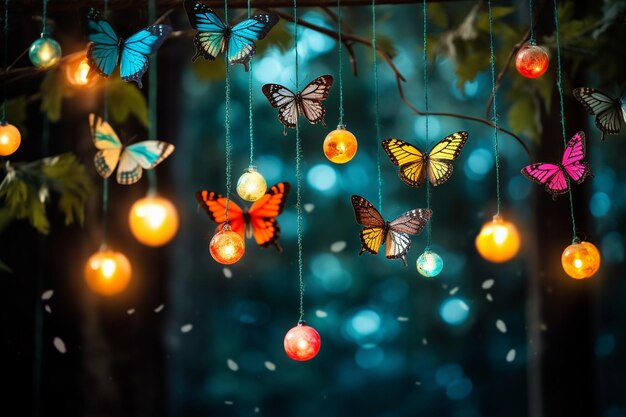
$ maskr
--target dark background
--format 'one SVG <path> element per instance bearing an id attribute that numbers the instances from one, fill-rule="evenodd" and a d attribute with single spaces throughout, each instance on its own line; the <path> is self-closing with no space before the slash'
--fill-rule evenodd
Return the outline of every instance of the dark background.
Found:
<path id="1" fill-rule="evenodd" d="M 321 142 L 338 118 L 338 83 L 326 103 L 328 129 L 303 123 L 304 169 L 303 202 L 315 205 L 304 217 L 305 319 L 321 333 L 323 345 L 318 357 L 307 363 L 289 361 L 282 348 L 283 335 L 298 319 L 295 188 L 280 218 L 282 253 L 248 244 L 244 259 L 230 268 L 232 279 L 206 253 L 214 226 L 195 203 L 194 192 L 203 188 L 224 192 L 224 78 L 203 79 L 188 63 L 194 49 L 189 38 L 169 40 L 158 53 L 158 138 L 176 144 L 176 152 L 157 169 L 160 193 L 174 201 L 180 213 L 180 230 L 173 242 L 161 249 L 143 248 L 130 234 L 126 219 L 131 203 L 145 194 L 147 181 L 128 187 L 111 183 L 108 235 L 110 245 L 130 257 L 134 279 L 125 294 L 105 299 L 89 292 L 82 277 L 84 261 L 97 249 L 101 239 L 100 189 L 96 188 L 87 205 L 85 224 L 66 227 L 54 207 L 47 211 L 53 222 L 50 236 L 41 236 L 24 222 L 15 222 L 0 235 L 0 256 L 15 272 L 0 276 L 3 372 L 2 415 L 71 416 L 362 416 L 391 417 L 423 415 L 460 417 L 497 416 L 626 416 L 624 329 L 626 323 L 623 238 L 626 200 L 622 134 L 600 142 L 600 133 L 566 89 L 567 132 L 587 131 L 588 159 L 595 176 L 573 190 L 577 224 L 582 236 L 600 247 L 603 266 L 591 281 L 571 281 L 560 268 L 560 253 L 572 241 L 567 196 L 556 201 L 518 173 L 530 161 L 559 159 L 562 149 L 557 98 L 539 112 L 543 133 L 529 140 L 533 160 L 508 135 L 500 134 L 503 214 L 518 224 L 524 247 L 516 259 L 504 265 L 491 265 L 478 256 L 472 243 L 482 224 L 495 213 L 495 183 L 491 128 L 455 118 L 430 117 L 430 137 L 435 140 L 460 129 L 471 133 L 450 181 L 433 191 L 433 246 L 444 257 L 444 271 L 437 279 L 425 280 L 415 271 L 415 261 L 425 245 L 425 236 L 414 238 L 407 266 L 368 254 L 358 257 L 359 242 L 349 197 L 355 193 L 377 202 L 376 157 L 371 50 L 356 46 L 360 75 L 352 77 L 344 60 L 345 122 L 359 140 L 359 152 L 351 164 L 330 165 L 321 152 Z M 295 185 L 294 132 L 284 137 L 275 113 L 260 92 L 261 84 L 271 81 L 293 86 L 293 50 L 271 47 L 254 60 L 254 119 L 257 165 L 270 184 L 286 180 Z M 101 184 L 91 166 L 93 151 L 86 114 L 102 111 L 102 88 L 94 88 L 64 100 L 62 120 L 50 125 L 49 151 L 42 148 L 43 117 L 36 103 L 30 104 L 22 146 L 10 160 L 30 160 L 71 150 L 86 164 L 96 186 Z M 408 79 L 405 88 L 412 102 L 422 104 L 421 5 L 380 6 L 378 31 L 393 41 L 397 64 Z M 481 72 L 474 82 L 457 87 L 454 62 L 441 57 L 430 71 L 431 110 L 480 115 L 491 89 L 489 73 Z M 379 60 L 382 137 L 395 136 L 425 145 L 423 117 L 417 117 L 399 101 L 392 72 Z M 239 65 L 233 68 L 233 167 L 235 180 L 248 163 L 247 76 Z M 311 30 L 302 30 L 302 82 L 326 73 L 338 76 L 335 41 Z M 389 161 L 382 158 L 384 215 L 387 219 L 425 203 L 425 191 L 402 185 Z M 15 57 L 39 34 L 38 8 L 12 13 L 10 56 Z M 67 53 L 85 47 L 76 12 L 51 10 L 56 36 Z M 566 58 L 563 67 L 571 86 L 594 85 L 616 95 L 623 78 L 607 80 L 601 72 L 573 66 Z M 147 22 L 144 11 L 114 9 L 110 18 L 124 35 Z M 345 9 L 345 17 L 356 33 L 369 37 L 371 22 L 367 6 Z M 453 297 L 469 305 L 467 317 L 456 325 L 446 322 L 439 308 Z M 537 30 L 547 36 L 552 33 L 552 2 L 538 2 Z M 9 97 L 37 91 L 41 77 L 31 76 L 9 85 Z M 517 7 L 509 24 L 527 25 L 527 2 L 506 2 Z M 505 79 L 498 98 L 503 113 L 516 101 L 506 92 L 513 82 Z M 119 129 L 146 139 L 146 130 L 132 117 Z M 600 2 L 576 2 L 576 16 L 600 12 Z M 475 3 L 459 2 L 447 7 L 449 14 L 461 19 Z M 332 25 L 320 11 L 307 8 L 303 18 Z M 180 8 L 170 18 L 175 29 L 188 27 Z M 623 60 L 624 54 L 611 50 L 596 50 L 594 55 Z M 55 337 L 63 339 L 68 351 L 63 355 L 52 345 Z M 331 252 L 330 245 L 341 240 L 348 244 L 340 253 Z M 507 333 L 497 331 L 496 319 L 506 322 Z M 51 300 L 41 300 L 42 292 L 54 289 Z M 486 279 L 496 280 L 492 289 L 481 288 Z M 184 324 L 194 325 L 189 333 L 180 332 Z M 622 18 L 615 36 L 624 35 Z M 515 360 L 505 359 L 514 348 Z"/>

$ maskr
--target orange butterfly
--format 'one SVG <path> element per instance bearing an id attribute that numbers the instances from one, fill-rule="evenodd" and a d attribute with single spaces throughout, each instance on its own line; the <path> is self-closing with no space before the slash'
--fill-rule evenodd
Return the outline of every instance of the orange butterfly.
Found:
<path id="1" fill-rule="evenodd" d="M 282 213 L 290 188 L 290 184 L 286 182 L 280 182 L 269 189 L 260 199 L 256 201 L 248 208 L 243 209 L 230 199 L 228 207 L 228 221 L 232 230 L 248 238 L 254 237 L 257 243 L 264 248 L 273 245 L 281 252 L 282 248 L 278 242 L 280 228 L 275 218 Z M 218 193 L 203 190 L 196 193 L 196 198 L 214 222 L 218 223 L 220 231 L 226 220 L 226 198 Z"/>

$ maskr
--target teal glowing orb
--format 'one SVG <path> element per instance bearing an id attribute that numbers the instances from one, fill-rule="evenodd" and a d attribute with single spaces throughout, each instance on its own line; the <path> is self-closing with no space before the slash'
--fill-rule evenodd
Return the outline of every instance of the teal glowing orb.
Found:
<path id="1" fill-rule="evenodd" d="M 34 41 L 29 48 L 29 56 L 30 60 L 35 67 L 39 69 L 47 69 L 55 65 L 60 60 L 62 53 L 61 47 L 58 42 L 53 39 L 43 35 L 42 37 Z"/>
<path id="2" fill-rule="evenodd" d="M 418 258 L 416 263 L 417 269 L 420 274 L 425 277 L 434 277 L 438 275 L 442 271 L 443 267 L 443 260 L 437 253 L 433 251 L 427 250 L 421 254 Z"/>

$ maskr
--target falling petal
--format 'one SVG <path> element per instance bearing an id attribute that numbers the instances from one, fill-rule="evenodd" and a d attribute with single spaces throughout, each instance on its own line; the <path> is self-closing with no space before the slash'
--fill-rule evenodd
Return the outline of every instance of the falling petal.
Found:
<path id="1" fill-rule="evenodd" d="M 181 327 L 181 331 L 182 333 L 186 333 L 190 332 L 193 328 L 193 325 L 191 324 L 186 324 Z"/>
<path id="2" fill-rule="evenodd" d="M 225 403 L 223 404 L 228 405 L 234 405 L 234 401 L 227 400 L 223 402 Z"/>
<path id="3" fill-rule="evenodd" d="M 460 287 L 454 287 L 454 288 L 450 290 L 449 294 L 452 295 L 456 294 L 458 292 L 459 288 Z"/>
<path id="4" fill-rule="evenodd" d="M 331 252 L 338 253 L 342 251 L 346 248 L 347 245 L 346 241 L 337 241 L 333 243 L 332 243 L 330 247 Z"/>
<path id="5" fill-rule="evenodd" d="M 486 279 L 482 284 L 482 289 L 486 289 L 485 290 L 489 289 L 493 286 L 495 282 L 494 279 Z"/>
<path id="6" fill-rule="evenodd" d="M 399 316 L 398 315 L 397 320 L 401 322 L 405 322 L 409 321 L 409 318 L 404 316 Z"/>
<path id="7" fill-rule="evenodd" d="M 427 339 L 425 338 L 423 338 L 422 341 L 423 345 L 427 345 L 428 343 Z"/>
<path id="8" fill-rule="evenodd" d="M 57 337 L 56 336 L 53 340 L 54 347 L 61 353 L 64 354 L 67 352 L 66 346 L 64 342 L 61 338 Z"/>
<path id="9" fill-rule="evenodd" d="M 224 267 L 223 269 L 223 273 L 226 278 L 228 279 L 232 278 L 233 275 L 231 270 L 229 269 L 231 268 Z"/>
<path id="10" fill-rule="evenodd" d="M 305 212 L 310 213 L 315 209 L 315 205 L 311 203 L 307 203 L 303 205 Z"/>
<path id="11" fill-rule="evenodd" d="M 239 369 L 239 367 L 237 363 L 233 360 L 229 358 L 228 360 L 227 358 L 227 365 L 230 370 L 234 372 L 237 372 Z"/>
<path id="12" fill-rule="evenodd" d="M 275 371 L 276 369 L 276 365 L 273 363 L 269 361 L 265 361 L 264 364 L 266 368 L 270 371 Z"/>
<path id="13" fill-rule="evenodd" d="M 512 362 L 514 361 L 516 356 L 516 352 L 515 349 L 510 349 L 507 354 L 506 357 L 506 361 L 508 362 Z"/>
<path id="14" fill-rule="evenodd" d="M 41 299 L 43 300 L 47 300 L 51 299 L 54 293 L 54 290 L 50 289 L 51 290 L 48 290 L 43 293 L 42 292 Z"/>
<path id="15" fill-rule="evenodd" d="M 505 333 L 507 332 L 507 328 L 505 322 L 499 319 L 496 322 L 496 326 L 499 331 L 503 333 Z"/>
<path id="16" fill-rule="evenodd" d="M 315 313 L 317 317 L 322 318 L 326 318 L 328 316 L 327 312 L 326 312 L 322 310 L 316 310 Z"/>
<path id="17" fill-rule="evenodd" d="M 44 307 L 45 311 L 48 313 L 52 313 L 52 311 L 49 305 L 46 304 Z"/>
<path id="18" fill-rule="evenodd" d="M 164 304 L 161 304 L 155 308 L 154 311 L 156 313 L 158 313 L 162 311 L 164 307 Z"/>
<path id="19" fill-rule="evenodd" d="M 491 294 L 487 293 L 489 294 L 486 294 L 486 299 L 491 302 L 493 301 L 493 296 L 492 298 Z"/>
<path id="20" fill-rule="evenodd" d="M 128 315 L 133 315 L 135 313 L 135 309 L 129 309 L 126 311 Z"/>

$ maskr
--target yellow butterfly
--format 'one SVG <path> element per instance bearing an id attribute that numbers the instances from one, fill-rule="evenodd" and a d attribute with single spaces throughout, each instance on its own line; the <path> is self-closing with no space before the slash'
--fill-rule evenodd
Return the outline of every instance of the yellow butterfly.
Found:
<path id="1" fill-rule="evenodd" d="M 405 183 L 413 187 L 418 187 L 422 186 L 427 172 L 430 181 L 433 186 L 437 186 L 446 182 L 452 174 L 453 168 L 451 161 L 455 160 L 459 155 L 469 136 L 467 132 L 463 131 L 459 131 L 444 138 L 433 147 L 430 152 L 423 152 L 414 146 L 400 139 L 386 139 L 382 141 L 382 147 L 387 154 L 394 165 L 399 166 L 399 176 Z"/>

